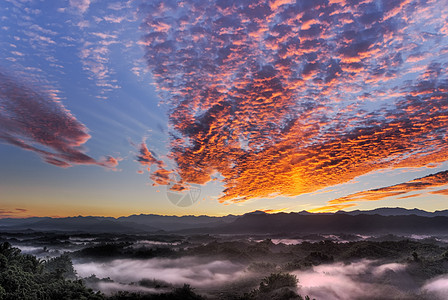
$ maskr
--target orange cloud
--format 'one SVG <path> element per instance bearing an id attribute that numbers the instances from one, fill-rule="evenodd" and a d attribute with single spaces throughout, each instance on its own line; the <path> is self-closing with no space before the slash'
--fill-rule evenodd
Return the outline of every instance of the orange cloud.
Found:
<path id="1" fill-rule="evenodd" d="M 166 170 L 162 168 L 159 169 L 151 173 L 151 178 L 157 186 L 158 185 L 167 185 L 170 183 L 170 179 L 169 175 L 171 174 L 171 171 Z"/>
<path id="2" fill-rule="evenodd" d="M 286 210 L 289 208 L 283 208 L 281 209 L 270 209 L 260 210 L 262 211 L 269 214 L 273 214 L 281 212 Z"/>
<path id="3" fill-rule="evenodd" d="M 167 6 L 160 2 L 149 5 L 143 28 L 146 32 L 144 39 L 145 57 L 164 102 L 170 106 L 170 124 L 172 129 L 171 152 L 167 155 L 177 165 L 173 172 L 180 175 L 182 183 L 204 184 L 212 180 L 212 174 L 219 173 L 223 178 L 224 189 L 219 202 L 241 202 L 253 198 L 269 198 L 277 196 L 295 196 L 350 181 L 359 176 L 384 168 L 419 167 L 448 160 L 448 93 L 443 65 L 446 59 L 439 55 L 440 43 L 434 39 L 414 41 L 415 32 L 422 32 L 425 19 L 409 23 L 409 10 L 419 10 L 407 1 L 393 1 L 377 5 L 368 1 L 350 4 L 345 1 L 305 1 L 291 3 L 287 1 L 252 1 L 238 5 L 233 2 L 195 0 L 180 6 Z M 382 192 L 366 191 L 353 198 L 373 201 L 406 193 L 398 188 Z M 419 55 L 415 43 L 434 47 L 434 62 L 421 61 L 406 62 L 405 58 Z M 139 162 L 160 167 L 161 162 L 149 158 Z M 438 18 L 432 22 L 444 24 L 445 20 Z M 170 25 L 160 31 L 161 23 Z M 415 66 L 425 62 L 417 72 Z M 173 23 L 173 16 L 180 18 Z"/>
<path id="4" fill-rule="evenodd" d="M 171 182 L 170 175 L 173 171 L 166 170 L 164 162 L 155 158 L 155 154 L 149 150 L 145 143 L 141 143 L 139 149 L 139 155 L 137 156 L 137 160 L 142 166 L 146 166 L 148 171 L 151 172 L 150 178 L 154 183 L 154 185 L 167 185 Z M 154 164 L 157 168 L 152 172 L 151 169 Z M 141 170 L 140 174 L 144 173 Z"/>
<path id="5" fill-rule="evenodd" d="M 28 213 L 27 215 L 28 210 L 23 208 L 15 208 L 13 209 L 0 209 L 0 218 L 22 218 L 31 217 Z"/>
<path id="6" fill-rule="evenodd" d="M 308 212 L 315 213 L 334 212 L 336 212 L 343 209 L 351 207 L 356 206 L 356 204 L 341 204 L 339 205 L 330 205 L 308 210 Z"/>
<path id="7" fill-rule="evenodd" d="M 443 195 L 448 196 L 448 189 L 441 189 L 443 190 L 439 190 L 428 192 L 431 194 L 439 195 Z"/>
<path id="8" fill-rule="evenodd" d="M 395 185 L 371 190 L 363 191 L 329 201 L 329 204 L 335 205 L 348 202 L 371 201 L 382 200 L 391 197 L 418 191 L 424 191 L 431 188 L 442 186 L 448 184 L 448 171 L 443 171 L 420 178 L 418 178 L 408 182 Z M 399 198 L 404 199 L 418 196 L 421 194 L 413 194 L 411 195 L 406 195 Z M 428 192 L 432 194 L 445 194 L 446 190 Z"/>

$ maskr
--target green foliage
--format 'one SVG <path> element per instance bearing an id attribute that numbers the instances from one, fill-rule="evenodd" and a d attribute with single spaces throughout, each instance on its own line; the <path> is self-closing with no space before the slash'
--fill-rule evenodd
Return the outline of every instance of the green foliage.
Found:
<path id="1" fill-rule="evenodd" d="M 44 263 L 44 271 L 53 274 L 56 278 L 75 279 L 76 279 L 76 273 L 73 267 L 72 262 L 70 258 L 67 254 L 63 254 L 63 255 L 49 259 L 45 262 Z"/>
<path id="2" fill-rule="evenodd" d="M 292 275 L 288 273 L 272 273 L 271 275 L 263 279 L 260 284 L 259 288 L 260 292 L 265 293 L 267 293 L 280 288 L 287 287 L 297 288 L 297 283 L 298 281 L 295 275 Z"/>
<path id="3" fill-rule="evenodd" d="M 260 283 L 259 288 L 254 290 L 249 293 L 243 294 L 245 295 L 239 299 L 243 300 L 285 300 L 292 299 L 303 300 L 304 298 L 296 293 L 296 290 L 298 281 L 295 275 L 287 273 L 273 273 L 268 276 L 262 279 Z M 304 300 L 311 300 L 307 295 Z"/>
<path id="4" fill-rule="evenodd" d="M 159 247 L 153 248 L 139 247 L 140 248 L 129 247 L 133 244 L 129 242 L 120 242 L 116 243 L 112 242 L 104 243 L 98 245 L 94 245 L 77 251 L 72 254 L 75 257 L 79 257 L 97 260 L 107 260 L 115 258 L 137 258 L 141 259 L 157 257 L 167 257 L 175 255 L 175 251 L 167 247 Z"/>
<path id="5" fill-rule="evenodd" d="M 10 243 L 1 243 L 0 248 L 0 299 L 9 300 L 23 299 L 24 300 L 47 299 L 89 299 L 96 300 L 105 299 L 101 293 L 95 293 L 91 290 L 86 289 L 81 281 L 77 281 L 65 280 L 62 275 L 68 270 L 74 270 L 69 258 L 65 257 L 58 259 L 53 259 L 49 265 L 61 271 L 50 272 L 45 268 L 49 264 L 45 264 L 31 255 L 22 255 L 19 249 L 11 247 Z"/>
<path id="6" fill-rule="evenodd" d="M 124 248 L 132 244 L 128 243 L 105 243 L 103 244 L 96 245 L 89 247 L 85 248 L 74 253 L 74 255 L 79 256 L 86 257 L 90 257 L 98 259 L 102 259 L 115 257 L 119 257 L 123 256 Z"/>
<path id="7" fill-rule="evenodd" d="M 310 263 L 314 265 L 318 265 L 324 263 L 330 263 L 334 261 L 334 257 L 332 255 L 328 255 L 324 253 L 317 251 L 312 251 L 306 258 L 306 260 L 310 262 Z"/>
<path id="8" fill-rule="evenodd" d="M 147 294 L 131 292 L 119 292 L 109 298 L 112 300 L 203 300 L 204 298 L 194 292 L 190 285 L 186 284 L 183 287 L 177 288 L 172 291 L 172 292 L 160 294 Z"/>
<path id="9" fill-rule="evenodd" d="M 448 251 L 445 251 L 442 255 L 442 257 L 446 260 L 448 260 Z"/>
<path id="10" fill-rule="evenodd" d="M 34 256 L 21 254 L 20 250 L 11 246 L 8 242 L 0 244 L 0 299 L 5 300 L 33 300 L 40 299 L 53 300 L 58 300 L 62 299 L 67 300 L 103 300 L 107 298 L 101 293 L 86 288 L 82 280 L 67 280 L 67 278 L 75 279 L 76 275 L 70 257 L 65 254 L 48 260 L 44 262 L 37 259 Z M 200 300 L 204 298 L 196 294 L 189 285 L 184 285 L 183 287 L 177 288 L 171 292 L 158 294 L 147 294 L 124 292 L 120 292 L 109 299 L 154 299 L 167 300 L 171 299 Z M 113 281 L 109 279 L 99 279 L 93 276 L 85 281 Z M 163 283 L 155 281 L 150 283 L 160 285 Z M 141 284 L 150 284 L 146 281 Z"/>
<path id="11" fill-rule="evenodd" d="M 108 277 L 106 278 L 99 278 L 94 274 L 91 275 L 91 276 L 83 278 L 82 280 L 87 286 L 101 282 L 114 282 L 113 280 Z"/>
<path id="12" fill-rule="evenodd" d="M 138 282 L 138 284 L 141 286 L 158 289 L 163 288 L 168 288 L 172 287 L 172 284 L 165 282 L 161 280 L 151 279 L 143 279 Z"/>
<path id="13" fill-rule="evenodd" d="M 6 296 L 6 291 L 1 285 L 0 287 L 0 299 L 4 299 Z"/>
<path id="14" fill-rule="evenodd" d="M 260 273 L 267 273 L 276 271 L 277 265 L 273 263 L 259 262 L 253 262 L 248 266 L 248 270 L 253 272 Z"/>

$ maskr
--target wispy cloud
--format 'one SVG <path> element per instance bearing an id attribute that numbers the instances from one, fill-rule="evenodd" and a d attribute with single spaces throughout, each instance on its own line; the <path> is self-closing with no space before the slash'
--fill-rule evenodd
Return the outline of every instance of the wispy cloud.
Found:
<path id="1" fill-rule="evenodd" d="M 60 102 L 21 83 L 5 73 L 0 73 L 0 141 L 34 152 L 40 156 L 45 162 L 61 167 L 68 167 L 75 164 L 92 164 L 112 168 L 117 165 L 117 160 L 111 157 L 107 157 L 101 160 L 97 160 L 85 154 L 82 145 L 90 139 L 87 128 L 74 117 Z"/>
<path id="2" fill-rule="evenodd" d="M 129 53 L 133 51 L 141 51 L 138 47 L 133 36 L 138 29 L 137 19 L 135 15 L 135 7 L 130 2 L 124 2 L 110 3 L 105 7 L 101 9 L 101 13 L 95 10 L 95 13 L 89 14 L 81 14 L 78 19 L 68 22 L 76 27 L 79 32 L 79 57 L 83 68 L 87 75 L 96 85 L 100 91 L 95 98 L 103 99 L 107 99 L 111 92 L 121 88 L 117 74 L 117 66 L 122 64 L 131 60 L 129 70 L 134 67 L 132 60 L 135 59 Z M 114 57 L 120 57 L 120 61 L 118 64 L 114 63 Z M 90 1 L 80 1 L 87 8 Z"/>
<path id="3" fill-rule="evenodd" d="M 28 213 L 27 215 L 28 210 L 23 208 L 15 208 L 13 209 L 0 209 L 0 218 L 22 218 L 29 217 Z"/>
<path id="4" fill-rule="evenodd" d="M 444 53 L 448 40 L 445 30 L 447 10 L 436 3 L 408 0 L 388 1 L 208 1 L 197 0 L 180 3 L 157 1 L 142 6 L 141 11 L 146 17 L 142 25 L 145 35 L 141 42 L 145 48 L 147 61 L 163 101 L 170 106 L 170 121 L 173 131 L 170 157 L 176 162 L 178 173 L 185 182 L 203 184 L 211 180 L 214 172 L 222 174 L 225 188 L 219 200 L 239 202 L 252 198 L 299 195 L 349 181 L 359 176 L 382 168 L 419 167 L 448 160 L 447 142 L 448 80 L 445 70 L 448 62 Z"/>
<path id="5" fill-rule="evenodd" d="M 415 194 L 407 195 L 406 194 L 414 192 L 425 192 L 427 191 L 434 194 L 445 194 L 447 189 L 433 191 L 429 191 L 429 189 L 444 186 L 448 184 L 448 171 L 443 171 L 420 178 L 415 179 L 404 183 L 394 185 L 355 193 L 329 201 L 330 207 L 338 208 L 343 203 L 349 202 L 372 201 L 382 200 L 394 196 L 400 196 L 400 198 L 404 198 L 415 197 Z M 324 209 L 322 207 L 316 210 Z M 345 204 L 344 206 L 350 204 Z M 344 208 L 342 207 L 338 209 Z"/>
<path id="6" fill-rule="evenodd" d="M 165 163 L 161 160 L 156 159 L 154 153 L 148 149 L 145 143 L 142 143 L 139 147 L 139 155 L 137 156 L 137 160 L 142 166 L 146 166 L 148 171 L 150 172 L 153 165 L 157 167 L 151 173 L 151 178 L 155 185 L 166 185 L 171 182 L 170 175 L 172 172 L 166 169 Z"/>
<path id="7" fill-rule="evenodd" d="M 70 7 L 77 9 L 80 13 L 85 13 L 88 9 L 90 5 L 90 0 L 69 0 Z"/>
<path id="8" fill-rule="evenodd" d="M 334 212 L 355 206 L 357 205 L 355 204 L 351 203 L 353 204 L 337 204 L 329 205 L 313 209 L 308 210 L 308 212 L 315 213 Z"/>
<path id="9" fill-rule="evenodd" d="M 92 35 L 96 39 L 100 39 L 93 42 L 87 41 L 83 44 L 79 54 L 83 67 L 88 73 L 90 78 L 96 82 L 96 85 L 102 89 L 102 95 L 98 98 L 106 98 L 103 93 L 116 89 L 120 87 L 117 82 L 117 80 L 112 78 L 113 71 L 109 65 L 110 45 L 119 43 L 116 35 L 97 32 L 93 32 Z"/>
<path id="10" fill-rule="evenodd" d="M 263 209 L 262 211 L 266 213 L 273 214 L 277 213 L 282 212 L 288 209 L 289 208 L 281 208 L 279 209 Z"/>
<path id="11" fill-rule="evenodd" d="M 95 86 L 90 87 L 89 92 L 97 98 L 106 99 L 110 96 L 111 92 L 120 88 L 118 72 L 126 73 L 126 63 L 128 71 L 137 74 L 144 74 L 141 62 L 139 70 L 131 71 L 142 57 L 142 50 L 136 42 L 139 36 L 136 11 L 138 3 L 133 1 L 124 1 L 101 3 L 89 0 L 71 0 L 59 4 L 67 6 L 62 8 L 50 7 L 40 10 L 28 8 L 26 2 L 20 2 L 7 1 L 3 7 L 2 24 L 8 26 L 0 26 L 4 50 L 0 54 L 0 58 L 8 62 L 3 67 L 24 72 L 26 77 L 38 80 L 43 77 L 48 78 L 53 86 L 60 86 L 67 75 L 71 78 L 80 76 L 73 72 L 73 65 L 81 63 L 85 75 Z M 28 66 L 39 70 L 39 74 L 24 71 Z M 42 22 L 44 16 L 46 21 Z M 16 13 L 6 13 L 12 11 Z"/>
<path id="12" fill-rule="evenodd" d="M 440 195 L 444 195 L 448 196 L 448 189 L 440 189 L 442 190 L 438 190 L 429 192 L 431 194 Z"/>

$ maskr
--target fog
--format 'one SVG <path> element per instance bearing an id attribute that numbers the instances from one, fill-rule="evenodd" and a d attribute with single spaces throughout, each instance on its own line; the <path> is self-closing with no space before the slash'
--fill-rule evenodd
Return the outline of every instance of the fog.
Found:
<path id="1" fill-rule="evenodd" d="M 245 266 L 225 260 L 206 260 L 194 257 L 185 257 L 176 259 L 163 259 L 157 258 L 144 260 L 128 259 L 119 259 L 107 262 L 95 262 L 81 263 L 74 261 L 74 267 L 78 275 L 82 277 L 88 277 L 94 273 L 99 279 L 108 277 L 116 282 L 125 283 L 137 282 L 143 279 L 154 279 L 159 280 L 176 285 L 189 284 L 195 287 L 202 287 L 213 288 L 232 281 L 246 275 Z"/>
<path id="2" fill-rule="evenodd" d="M 448 276 L 437 277 L 420 286 L 408 273 L 406 264 L 394 263 L 383 263 L 373 260 L 361 260 L 347 264 L 341 263 L 326 264 L 315 266 L 308 270 L 304 271 L 297 270 L 289 273 L 296 275 L 299 281 L 297 292 L 302 295 L 308 295 L 312 298 L 330 300 L 370 299 L 374 298 L 381 299 L 411 299 L 419 295 L 429 299 L 445 299 L 448 294 Z M 176 259 L 163 259 L 157 258 L 144 260 L 130 259 L 121 259 L 105 262 L 74 262 L 74 267 L 80 277 L 88 277 L 94 274 L 99 278 L 109 277 L 115 282 L 98 282 L 95 287 L 108 295 L 120 290 L 162 293 L 163 289 L 156 289 L 139 285 L 138 282 L 144 279 L 155 280 L 179 286 L 189 284 L 203 292 L 222 287 L 227 284 L 244 280 L 258 275 L 247 270 L 247 266 L 226 260 L 213 260 L 195 257 L 185 257 Z"/>
<path id="3" fill-rule="evenodd" d="M 96 289 L 100 290 L 104 293 L 108 295 L 111 295 L 117 292 L 122 291 L 136 292 L 153 293 L 158 293 L 165 292 L 168 290 L 161 289 L 149 288 L 137 285 L 132 285 L 113 282 L 100 282 L 93 286 Z"/>
<path id="4" fill-rule="evenodd" d="M 298 293 L 304 295 L 308 295 L 312 298 L 329 300 L 354 299 L 413 299 L 419 295 L 426 299 L 447 299 L 448 291 L 448 276 L 438 277 L 426 282 L 421 288 L 411 277 L 407 272 L 407 264 L 391 263 L 381 264 L 377 261 L 369 260 L 362 260 L 350 264 L 338 263 L 315 266 L 306 271 L 296 271 L 292 272 L 299 280 L 299 284 Z"/>
<path id="5" fill-rule="evenodd" d="M 160 246 L 176 246 L 180 244 L 180 242 L 167 242 L 148 240 L 139 240 L 135 242 L 134 242 L 132 246 L 132 247 L 137 248 L 141 247 Z"/>
<path id="6" fill-rule="evenodd" d="M 75 250 L 71 248 L 57 247 L 47 247 L 45 248 L 41 246 L 37 246 L 17 245 L 12 245 L 20 249 L 22 253 L 26 254 L 30 254 L 35 256 L 39 258 L 42 258 L 55 257 L 67 252 L 71 252 L 75 251 Z"/>
<path id="7" fill-rule="evenodd" d="M 280 244 L 280 243 L 288 245 L 296 245 L 301 243 L 304 241 L 301 239 L 272 239 L 271 241 L 275 244 Z M 261 239 L 260 241 L 262 241 Z"/>
<path id="8" fill-rule="evenodd" d="M 448 299 L 448 275 L 437 276 L 446 272 L 448 248 L 437 239 L 423 235 L 413 235 L 411 240 L 376 242 L 383 239 L 370 236 L 321 235 L 274 237 L 267 242 L 259 236 L 225 237 L 195 236 L 182 240 L 173 240 L 172 236 L 160 237 L 154 240 L 131 235 L 128 239 L 109 236 L 68 237 L 63 236 L 45 237 L 33 234 L 24 243 L 11 238 L 11 242 L 25 253 L 46 259 L 68 252 L 79 278 L 83 278 L 88 287 L 110 295 L 118 291 L 128 291 L 148 293 L 164 293 L 186 284 L 191 285 L 198 293 L 213 299 L 226 295 L 241 295 L 257 288 L 261 280 L 272 272 L 286 272 L 296 275 L 299 281 L 296 292 L 303 296 L 308 295 L 312 298 L 329 300 L 336 299 Z M 314 257 L 310 254 L 316 251 L 333 256 L 336 262 L 328 264 L 326 257 Z M 362 243 L 345 244 L 345 239 L 360 239 Z M 103 245 L 112 245 L 110 253 L 99 247 Z M 370 250 L 365 253 L 357 252 L 360 245 Z M 378 259 L 357 259 L 359 254 Z M 325 243 L 313 243 L 320 238 L 327 238 Z M 368 245 L 376 246 L 371 251 Z M 412 254 L 418 253 L 417 260 Z M 89 251 L 76 251 L 82 249 L 89 249 Z M 348 264 L 340 261 L 353 261 Z M 332 243 L 328 239 L 337 241 Z M 203 257 L 206 252 L 209 256 Z"/>
<path id="9" fill-rule="evenodd" d="M 444 275 L 430 280 L 422 287 L 422 291 L 433 299 L 438 299 L 442 300 L 447 299 L 448 295 L 448 275 Z"/>
<path id="10" fill-rule="evenodd" d="M 15 247 L 19 248 L 23 253 L 28 254 L 34 254 L 38 252 L 43 251 L 43 247 L 30 246 L 20 245 L 12 245 Z"/>

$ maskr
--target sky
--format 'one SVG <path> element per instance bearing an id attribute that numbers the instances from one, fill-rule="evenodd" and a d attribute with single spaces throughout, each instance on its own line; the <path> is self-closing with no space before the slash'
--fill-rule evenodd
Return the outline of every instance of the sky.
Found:
<path id="1" fill-rule="evenodd" d="M 448 182 L 448 0 L 312 0 L 238 1 L 234 0 L 142 1 L 71 0 L 67 1 L 5 0 L 0 7 L 0 186 L 0 217 L 65 216 L 90 215 L 119 217 L 133 214 L 200 215 L 241 214 L 256 210 L 271 212 L 313 211 L 320 212 L 388 207 L 417 208 L 431 211 L 447 209 Z"/>

